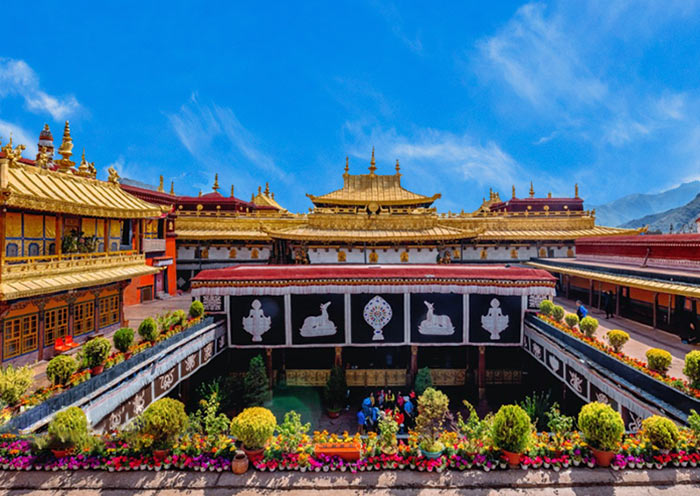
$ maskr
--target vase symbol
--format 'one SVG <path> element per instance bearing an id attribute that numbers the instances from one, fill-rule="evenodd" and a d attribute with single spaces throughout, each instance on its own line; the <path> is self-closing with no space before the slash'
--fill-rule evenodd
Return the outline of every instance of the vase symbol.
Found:
<path id="1" fill-rule="evenodd" d="M 305 337 L 311 337 L 326 336 L 335 334 L 337 330 L 336 326 L 329 318 L 327 310 L 331 303 L 330 300 L 320 305 L 321 314 L 317 316 L 310 316 L 306 317 L 302 326 L 300 329 L 300 334 Z"/>
<path id="2" fill-rule="evenodd" d="M 245 331 L 252 335 L 252 342 L 262 342 L 262 335 L 270 329 L 271 325 L 271 317 L 265 315 L 259 300 L 255 299 L 252 303 L 249 316 L 242 318 L 243 327 Z"/>
<path id="3" fill-rule="evenodd" d="M 374 332 L 372 340 L 376 341 L 380 341 L 384 340 L 383 329 L 390 321 L 393 315 L 391 307 L 387 301 L 380 296 L 375 296 L 368 302 L 364 308 L 363 316 L 368 325 L 372 327 Z"/>
<path id="4" fill-rule="evenodd" d="M 424 303 L 428 310 L 426 317 L 418 326 L 418 333 L 425 335 L 450 335 L 454 333 L 454 327 L 449 316 L 445 315 L 436 315 L 434 312 L 434 304 L 425 300 Z"/>
<path id="5" fill-rule="evenodd" d="M 496 340 L 500 339 L 500 335 L 508 326 L 509 322 L 509 318 L 507 315 L 503 315 L 500 307 L 500 303 L 497 298 L 493 298 L 490 303 L 490 307 L 486 315 L 481 316 L 482 327 L 490 333 L 490 340 Z"/>

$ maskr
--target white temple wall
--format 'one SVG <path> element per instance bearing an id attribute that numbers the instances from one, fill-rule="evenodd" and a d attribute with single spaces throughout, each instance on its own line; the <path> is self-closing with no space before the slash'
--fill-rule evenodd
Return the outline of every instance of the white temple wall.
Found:
<path id="1" fill-rule="evenodd" d="M 345 262 L 338 262 L 338 250 L 331 248 L 311 248 L 308 252 L 310 263 L 315 264 L 335 264 L 339 263 L 358 264 L 370 263 L 372 249 L 368 247 L 366 257 L 363 249 L 341 249 L 345 254 Z M 401 259 L 401 255 L 405 250 L 401 248 L 397 250 L 390 248 L 385 250 L 380 248 L 373 251 L 377 254 L 377 264 L 399 264 L 403 263 L 426 264 L 435 263 L 438 252 L 436 249 L 424 249 L 410 248 L 408 251 L 408 261 L 404 263 Z"/>

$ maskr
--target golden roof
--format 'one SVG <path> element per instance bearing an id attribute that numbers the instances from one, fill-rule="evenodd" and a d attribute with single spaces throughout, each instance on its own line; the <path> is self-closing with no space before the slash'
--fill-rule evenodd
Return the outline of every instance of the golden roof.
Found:
<path id="1" fill-rule="evenodd" d="M 264 191 L 258 188 L 258 194 L 252 197 L 251 202 L 258 206 L 265 206 L 272 207 L 278 210 L 287 212 L 274 198 L 274 193 L 270 192 L 268 183 L 266 183 L 266 187 Z"/>
<path id="2" fill-rule="evenodd" d="M 0 205 L 17 208 L 39 211 L 109 218 L 139 218 L 158 217 L 161 213 L 160 207 L 148 203 L 122 190 L 116 181 L 102 181 L 89 177 L 81 176 L 68 172 L 58 172 L 14 161 L 10 164 L 0 158 Z"/>
<path id="3" fill-rule="evenodd" d="M 552 264 L 537 262 L 526 262 L 531 266 L 551 272 L 559 273 L 608 283 L 616 285 L 625 286 L 655 292 L 685 296 L 695 298 L 700 298 L 700 287 L 676 282 L 666 282 L 638 277 L 606 273 L 590 270 L 570 268 Z"/>
<path id="4" fill-rule="evenodd" d="M 435 226 L 422 229 L 385 229 L 381 230 L 359 229 L 322 229 L 304 226 L 286 230 L 268 231 L 269 236 L 273 238 L 293 240 L 320 241 L 367 242 L 409 242 L 458 240 L 473 237 L 474 233 L 458 229 L 440 226 Z"/>
<path id="5" fill-rule="evenodd" d="M 637 234 L 641 231 L 638 229 L 629 229 L 615 228 L 600 226 L 581 229 L 563 229 L 559 230 L 549 229 L 534 229 L 512 230 L 487 229 L 478 235 L 478 240 L 537 240 L 541 239 L 554 240 L 575 239 L 585 237 L 595 237 Z M 546 220 L 540 225 L 546 228 Z"/>
<path id="6" fill-rule="evenodd" d="M 342 188 L 324 195 L 318 196 L 306 194 L 314 204 L 346 206 L 352 205 L 365 206 L 373 203 L 379 206 L 399 205 L 425 205 L 430 204 L 442 196 L 438 194 L 429 197 L 414 193 L 403 188 L 401 182 L 398 163 L 396 175 L 379 175 L 375 173 L 374 151 L 373 149 L 370 174 L 350 175 L 347 164 L 343 176 L 344 184 Z"/>
<path id="7" fill-rule="evenodd" d="M 95 286 L 157 273 L 161 269 L 145 265 L 145 256 L 128 252 L 110 254 L 94 254 L 39 257 L 25 259 L 24 263 L 5 263 L 2 268 L 2 277 L 0 285 L 0 300 L 10 300 L 60 292 L 79 288 Z"/>
<path id="8" fill-rule="evenodd" d="M 223 228 L 221 229 L 181 229 L 177 228 L 176 233 L 177 239 L 188 240 L 208 240 L 265 241 L 271 241 L 270 237 L 266 232 L 255 230 L 239 230 Z"/>

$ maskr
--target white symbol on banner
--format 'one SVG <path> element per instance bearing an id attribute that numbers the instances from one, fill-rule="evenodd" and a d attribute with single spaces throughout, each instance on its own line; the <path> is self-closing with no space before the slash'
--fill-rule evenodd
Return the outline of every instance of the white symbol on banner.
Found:
<path id="1" fill-rule="evenodd" d="M 160 377 L 160 389 L 164 391 L 168 391 L 174 382 L 174 369 L 167 374 Z"/>
<path id="2" fill-rule="evenodd" d="M 108 421 L 109 425 L 109 430 L 115 430 L 119 428 L 122 422 L 122 419 L 121 412 L 114 411 L 110 416 Z"/>
<path id="3" fill-rule="evenodd" d="M 497 298 L 493 298 L 490 303 L 491 307 L 488 311 L 487 314 L 481 317 L 482 327 L 490 333 L 490 340 L 500 340 L 500 335 L 508 326 L 509 322 L 509 318 L 507 315 L 503 315 L 500 307 L 500 303 Z"/>
<path id="4" fill-rule="evenodd" d="M 449 316 L 445 315 L 434 315 L 434 304 L 424 300 L 424 303 L 428 309 L 426 317 L 419 325 L 418 330 L 420 334 L 429 335 L 450 335 L 454 333 L 454 327 Z"/>
<path id="5" fill-rule="evenodd" d="M 142 392 L 134 396 L 133 406 L 133 410 L 134 416 L 140 415 L 145 409 L 145 394 L 146 393 Z"/>
<path id="6" fill-rule="evenodd" d="M 570 376 L 569 383 L 574 390 L 580 394 L 583 394 L 583 379 L 576 373 L 572 371 L 570 371 Z"/>
<path id="7" fill-rule="evenodd" d="M 549 355 L 548 359 L 549 363 L 550 369 L 556 372 L 559 370 L 560 362 L 554 355 Z"/>
<path id="8" fill-rule="evenodd" d="M 365 305 L 363 314 L 365 321 L 374 329 L 373 339 L 374 341 L 384 340 L 383 329 L 390 321 L 393 315 L 391 307 L 386 300 L 379 296 L 375 296 Z"/>
<path id="9" fill-rule="evenodd" d="M 642 428 L 642 417 L 640 416 L 635 415 L 633 412 L 629 411 L 630 422 L 629 422 L 628 426 L 628 430 L 631 432 L 637 432 L 641 430 Z"/>
<path id="10" fill-rule="evenodd" d="M 271 328 L 271 317 L 264 315 L 260 301 L 256 298 L 252 303 L 248 318 L 243 316 L 242 321 L 243 327 L 245 331 L 252 335 L 252 342 L 262 342 L 262 335 Z"/>
<path id="11" fill-rule="evenodd" d="M 300 329 L 301 336 L 306 337 L 313 337 L 326 336 L 335 334 L 337 330 L 336 326 L 329 318 L 327 311 L 328 306 L 332 303 L 329 301 L 320 305 L 321 314 L 318 316 L 310 316 L 306 317 L 302 326 Z"/>
<path id="12" fill-rule="evenodd" d="M 595 401 L 608 405 L 610 405 L 610 403 L 609 399 L 605 394 L 601 393 L 597 393 L 596 396 Z"/>
<path id="13" fill-rule="evenodd" d="M 193 370 L 196 364 L 196 355 L 193 354 L 188 357 L 185 361 L 185 369 L 188 373 Z"/>
<path id="14" fill-rule="evenodd" d="M 533 353 L 536 358 L 541 359 L 542 353 L 542 348 L 537 344 L 533 342 L 532 345 L 532 349 Z"/>
<path id="15" fill-rule="evenodd" d="M 218 295 L 202 295 L 202 302 L 205 310 L 210 311 L 219 311 L 222 307 L 222 296 Z"/>

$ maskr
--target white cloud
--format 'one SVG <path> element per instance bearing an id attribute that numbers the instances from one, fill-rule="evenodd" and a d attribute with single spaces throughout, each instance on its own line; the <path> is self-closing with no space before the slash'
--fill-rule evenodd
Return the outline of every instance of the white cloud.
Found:
<path id="1" fill-rule="evenodd" d="M 24 61 L 7 58 L 0 58 L 0 97 L 17 95 L 23 98 L 28 110 L 35 113 L 47 113 L 57 120 L 61 120 L 73 114 L 80 109 L 80 105 L 74 96 L 70 95 L 62 97 L 51 95 L 41 89 L 38 76 L 32 68 Z"/>
<path id="2" fill-rule="evenodd" d="M 6 121 L 0 120 L 0 140 L 3 146 L 9 141 L 10 137 L 12 137 L 14 147 L 15 146 L 21 144 L 26 146 L 23 156 L 30 159 L 34 159 L 36 155 L 37 151 L 38 134 L 32 138 L 32 134 L 20 126 Z"/>
<path id="3" fill-rule="evenodd" d="M 374 8 L 384 19 L 390 27 L 392 34 L 409 48 L 409 49 L 420 56 L 423 52 L 423 45 L 419 35 L 411 36 L 407 34 L 404 26 L 404 22 L 399 10 L 393 3 L 386 1 L 381 2 L 375 1 L 370 2 Z"/>

